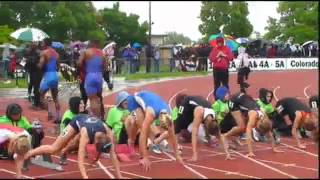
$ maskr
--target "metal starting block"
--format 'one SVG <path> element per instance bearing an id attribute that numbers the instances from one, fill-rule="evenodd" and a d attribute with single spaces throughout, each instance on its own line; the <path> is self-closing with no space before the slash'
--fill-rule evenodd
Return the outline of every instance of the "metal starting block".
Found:
<path id="1" fill-rule="evenodd" d="M 40 156 L 36 158 L 31 159 L 31 163 L 34 165 L 40 166 L 45 168 L 54 170 L 59 171 L 59 172 L 64 171 L 63 167 L 60 165 L 53 163 L 52 162 L 51 157 L 48 155 L 44 155 Z"/>

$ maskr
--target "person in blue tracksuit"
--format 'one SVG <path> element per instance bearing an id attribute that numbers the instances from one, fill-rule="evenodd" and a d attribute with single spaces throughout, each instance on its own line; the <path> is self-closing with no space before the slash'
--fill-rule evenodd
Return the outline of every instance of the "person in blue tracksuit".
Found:
<path id="1" fill-rule="evenodd" d="M 131 95 L 127 98 L 128 104 L 128 109 L 131 113 L 132 119 L 132 126 L 128 141 L 129 145 L 133 144 L 138 130 L 140 129 L 140 133 L 139 142 L 140 151 L 142 154 L 142 158 L 140 162 L 146 170 L 150 169 L 150 162 L 148 157 L 147 144 L 147 140 L 151 127 L 152 129 L 152 124 L 156 119 L 160 119 L 160 126 L 163 128 L 168 130 L 169 140 L 172 144 L 172 146 L 175 151 L 176 158 L 178 162 L 183 163 L 182 159 L 178 151 L 175 137 L 174 133 L 174 129 L 171 118 L 168 104 L 158 95 L 152 92 L 146 91 L 141 91 L 134 94 L 135 95 Z"/>

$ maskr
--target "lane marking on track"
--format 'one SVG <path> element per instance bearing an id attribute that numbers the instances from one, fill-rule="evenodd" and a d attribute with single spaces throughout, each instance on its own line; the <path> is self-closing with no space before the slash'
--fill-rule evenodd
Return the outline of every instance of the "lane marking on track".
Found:
<path id="1" fill-rule="evenodd" d="M 97 162 L 97 163 L 99 166 L 105 173 L 106 174 L 112 179 L 115 179 L 115 176 L 107 170 L 107 169 L 100 161 L 99 159 Z"/>
<path id="2" fill-rule="evenodd" d="M 190 171 L 198 176 L 203 179 L 207 179 L 209 178 L 204 175 L 200 173 L 192 168 L 185 164 L 183 164 L 184 167 Z M 176 160 L 176 158 L 175 158 L 170 154 L 166 152 L 162 152 L 171 159 L 174 160 Z"/>
<path id="3" fill-rule="evenodd" d="M 74 173 L 80 173 L 79 169 L 74 171 L 62 172 L 61 173 L 57 172 L 55 173 L 43 175 L 33 177 L 35 178 L 42 178 L 60 175 L 66 175 Z M 137 163 L 131 163 L 133 164 L 120 165 L 120 168 L 132 166 L 137 166 L 141 164 Z M 88 171 L 101 170 L 101 168 L 99 167 L 94 167 L 96 168 L 91 168 L 87 169 L 87 173 Z M 153 163 L 164 161 L 168 161 L 168 159 L 161 159 L 163 160 L 150 161 Z M 110 166 L 106 166 L 106 168 L 111 168 L 115 167 L 112 165 L 108 165 Z"/>
<path id="4" fill-rule="evenodd" d="M 305 87 L 304 90 L 304 94 L 307 99 L 311 98 L 310 97 L 307 93 L 307 89 L 308 89 L 312 86 L 310 85 L 309 85 Z"/>
<path id="5" fill-rule="evenodd" d="M 294 167 L 304 169 L 315 171 L 318 171 L 318 169 L 310 168 L 302 166 L 297 165 L 294 163 L 285 163 L 274 161 L 259 159 L 255 159 L 259 161 L 266 162 L 276 164 L 277 164 L 287 167 Z"/>
<path id="6" fill-rule="evenodd" d="M 188 89 L 183 89 L 179 91 L 172 96 L 170 98 L 168 102 L 169 107 L 172 112 L 172 110 L 171 103 L 174 98 L 180 93 L 187 90 Z"/>
<path id="7" fill-rule="evenodd" d="M 297 177 L 284 172 L 279 170 L 279 169 L 272 167 L 266 164 L 256 160 L 252 158 L 246 156 L 241 153 L 237 152 L 233 150 L 230 150 L 233 152 L 239 155 L 244 158 L 256 163 L 267 168 L 272 170 L 281 174 L 289 177 L 294 179 L 298 179 Z"/>
<path id="8" fill-rule="evenodd" d="M 254 151 L 263 151 L 272 149 L 272 147 L 259 147 L 254 149 L 256 150 Z M 214 153 L 225 154 L 225 152 L 218 152 L 205 149 L 200 149 L 200 151 L 202 151 Z M 246 152 L 249 150 L 244 149 L 242 150 L 237 150 L 237 152 Z M 182 146 L 183 148 L 192 149 L 192 147 L 184 146 Z"/>
<path id="9" fill-rule="evenodd" d="M 214 89 L 210 91 L 206 98 L 207 102 L 208 101 L 211 94 L 213 94 L 214 90 Z"/>
<path id="10" fill-rule="evenodd" d="M 6 169 L 1 168 L 0 171 L 1 171 L 11 174 L 16 175 L 16 172 L 11 171 Z M 35 177 L 28 176 L 24 175 L 22 175 L 22 177 L 30 179 L 35 179 Z"/>
<path id="11" fill-rule="evenodd" d="M 56 173 L 47 174 L 43 175 L 35 176 L 35 178 L 40 179 L 41 177 L 41 179 L 53 176 L 69 175 L 75 173 L 80 173 L 80 171 L 78 170 L 73 170 L 75 171 L 70 171 L 59 173 L 56 172 Z M 86 169 L 87 173 L 89 171 L 100 170 L 102 170 L 98 167 L 94 168 L 92 168 Z"/>
<path id="12" fill-rule="evenodd" d="M 316 154 L 314 154 L 310 152 L 300 149 L 290 145 L 284 143 L 280 143 L 280 144 L 295 150 L 303 153 L 306 154 L 313 156 L 318 158 L 318 155 Z"/>
<path id="13" fill-rule="evenodd" d="M 198 165 L 194 164 L 190 164 L 188 165 L 192 166 L 205 169 L 219 172 L 225 173 L 225 175 L 236 175 L 245 177 L 255 179 L 262 179 L 262 178 L 249 175 L 244 174 L 237 172 L 226 171 L 224 170 L 214 168 Z"/>
<path id="14" fill-rule="evenodd" d="M 207 170 L 212 170 L 225 173 L 227 175 L 233 175 L 231 174 L 247 177 L 249 178 L 262 179 L 262 178 L 257 177 L 244 174 L 237 172 L 228 171 L 219 169 L 212 168 L 204 166 L 197 165 L 189 163 L 187 164 L 190 166 L 194 166 L 200 168 L 209 169 Z M 175 160 L 175 159 L 171 154 L 164 152 L 167 156 L 173 160 Z M 213 154 L 209 155 L 202 156 L 205 157 L 211 157 L 215 156 L 220 155 L 222 154 Z M 188 168 L 192 168 L 190 167 L 185 167 Z"/>
<path id="15" fill-rule="evenodd" d="M 120 170 L 121 173 L 130 175 L 135 176 L 141 178 L 148 179 L 152 179 L 152 177 L 148 177 L 146 176 L 140 175 L 133 173 L 125 171 L 122 171 Z M 109 170 L 114 171 L 115 171 L 113 168 Z"/>
<path id="16" fill-rule="evenodd" d="M 278 87 L 274 88 L 273 93 L 273 95 L 276 101 L 278 101 L 279 100 L 276 94 L 276 92 L 279 88 L 280 90 L 280 86 L 276 86 Z"/>

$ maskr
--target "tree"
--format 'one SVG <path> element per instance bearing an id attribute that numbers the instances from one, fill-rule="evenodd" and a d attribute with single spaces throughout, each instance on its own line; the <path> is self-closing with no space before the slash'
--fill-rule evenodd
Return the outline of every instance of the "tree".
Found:
<path id="1" fill-rule="evenodd" d="M 273 20 L 268 22 L 268 24 L 266 28 L 268 31 L 264 37 L 269 38 L 279 37 L 280 40 L 285 41 L 290 37 L 292 37 L 296 43 L 302 43 L 309 40 L 318 40 L 318 28 L 319 24 L 318 19 L 318 2 L 314 1 L 302 2 L 304 1 L 294 1 L 290 2 L 279 2 L 279 7 L 278 5 L 277 11 L 281 16 L 278 21 Z M 276 24 L 280 29 L 275 28 Z"/>
<path id="2" fill-rule="evenodd" d="M 277 19 L 270 17 L 269 16 L 267 22 L 268 26 L 264 28 L 266 29 L 264 30 L 268 30 L 267 31 L 264 35 L 264 39 L 268 40 L 272 40 L 277 39 L 277 37 L 281 35 L 280 23 L 277 20 Z"/>
<path id="3" fill-rule="evenodd" d="M 240 1 L 236 2 L 232 2 L 230 9 L 230 15 L 229 13 L 230 22 L 226 24 L 226 25 L 224 28 L 224 33 L 238 37 L 248 37 L 251 33 L 253 29 L 253 27 L 247 17 L 249 13 L 248 8 L 248 4 L 245 2 Z"/>
<path id="4" fill-rule="evenodd" d="M 199 25 L 199 30 L 202 34 L 204 37 L 204 42 L 208 41 L 208 37 L 212 34 L 215 34 L 220 32 L 219 27 L 224 24 L 228 23 L 230 21 L 230 17 L 228 16 L 230 11 L 230 5 L 228 1 L 219 1 L 221 2 L 213 1 L 202 1 L 201 9 L 200 14 L 200 18 L 202 22 L 203 23 Z"/>
<path id="5" fill-rule="evenodd" d="M 147 38 L 148 24 L 146 21 L 140 25 L 138 21 L 139 17 L 139 16 L 134 14 L 130 14 L 128 17 L 126 13 L 120 11 L 119 8 L 119 2 L 118 2 L 114 4 L 112 8 L 105 8 L 101 10 L 98 13 L 98 17 L 99 15 L 98 21 L 106 32 L 107 38 L 107 39 L 112 40 L 116 42 L 121 46 L 123 46 L 129 43 L 136 42 L 145 43 L 147 42 Z"/>
<path id="6" fill-rule="evenodd" d="M 245 2 L 233 2 L 231 3 L 227 1 L 220 2 L 208 1 L 202 1 L 200 16 L 202 22 L 199 26 L 199 30 L 204 36 L 204 41 L 207 41 L 210 35 L 220 33 L 220 28 L 223 24 L 223 33 L 231 35 L 238 37 L 247 37 L 252 33 L 253 27 L 249 21 L 247 17 L 249 13 L 248 8 L 248 4 Z"/>
<path id="7" fill-rule="evenodd" d="M 185 45 L 193 43 L 192 42 L 192 40 L 188 37 L 187 37 L 182 34 L 180 34 L 176 32 L 169 32 L 167 33 L 168 37 L 165 39 L 164 44 L 168 44 L 179 43 L 177 44 L 181 43 Z"/>
<path id="8" fill-rule="evenodd" d="M 10 37 L 10 35 L 13 31 L 14 33 L 14 29 L 11 28 L 6 25 L 2 26 L 0 26 L 0 44 L 6 43 L 17 44 L 17 41 Z"/>

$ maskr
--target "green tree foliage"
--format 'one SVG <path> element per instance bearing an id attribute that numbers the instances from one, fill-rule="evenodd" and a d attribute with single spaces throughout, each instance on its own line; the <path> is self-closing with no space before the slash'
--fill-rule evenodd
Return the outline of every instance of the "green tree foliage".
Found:
<path id="1" fill-rule="evenodd" d="M 180 34 L 176 32 L 170 32 L 166 34 L 169 36 L 165 39 L 164 44 L 170 44 L 177 43 L 177 44 L 181 43 L 185 45 L 191 44 L 192 42 L 192 40 L 188 37 L 187 37 L 182 34 Z"/>
<path id="2" fill-rule="evenodd" d="M 10 37 L 10 34 L 15 30 L 11 28 L 10 28 L 6 25 L 2 25 L 4 26 L 0 26 L 0 44 L 6 43 L 17 44 L 17 43 L 14 39 Z"/>
<path id="3" fill-rule="evenodd" d="M 266 28 L 269 31 L 265 34 L 265 38 L 271 39 L 277 37 L 282 41 L 286 41 L 289 37 L 293 37 L 295 43 L 302 43 L 309 40 L 318 40 L 318 28 L 319 24 L 318 19 L 318 2 L 314 1 L 292 1 L 288 2 L 284 1 L 279 3 L 279 7 L 278 5 L 277 12 L 281 14 L 280 20 L 275 20 L 271 18 L 269 19 L 268 24 Z M 278 30 L 276 27 L 274 26 L 278 26 Z"/>
<path id="4" fill-rule="evenodd" d="M 105 30 L 107 35 L 107 39 L 112 40 L 116 42 L 121 46 L 134 42 L 146 43 L 147 39 L 148 24 L 149 23 L 145 22 L 140 25 L 138 21 L 139 17 L 139 16 L 134 14 L 130 14 L 128 17 L 126 13 L 120 11 L 119 8 L 119 2 L 118 2 L 114 4 L 113 8 L 105 8 L 99 11 L 99 22 Z"/>
<path id="5" fill-rule="evenodd" d="M 212 34 L 220 33 L 220 27 L 224 24 L 223 33 L 236 36 L 237 37 L 246 37 L 250 35 L 253 29 L 253 28 L 247 17 L 249 13 L 248 10 L 248 4 L 244 2 L 239 2 L 219 1 L 221 2 L 213 1 L 202 1 L 200 16 L 202 22 L 199 26 L 199 30 L 204 36 L 204 40 L 207 41 L 209 36 Z"/>
<path id="6" fill-rule="evenodd" d="M 200 14 L 200 18 L 202 22 L 203 23 L 199 25 L 199 31 L 204 35 L 204 39 L 206 42 L 211 34 L 215 34 L 220 32 L 219 27 L 220 29 L 220 26 L 229 22 L 229 18 L 228 15 L 230 11 L 230 5 L 228 1 L 219 1 L 221 2 L 215 1 L 202 1 L 201 9 Z"/>
<path id="7" fill-rule="evenodd" d="M 230 22 L 225 25 L 224 31 L 227 35 L 228 34 L 238 37 L 248 37 L 251 33 L 253 29 L 253 27 L 247 17 L 249 14 L 248 8 L 248 4 L 246 2 L 240 1 L 233 2 L 232 3 L 230 7 L 230 15 L 229 13 Z"/>

